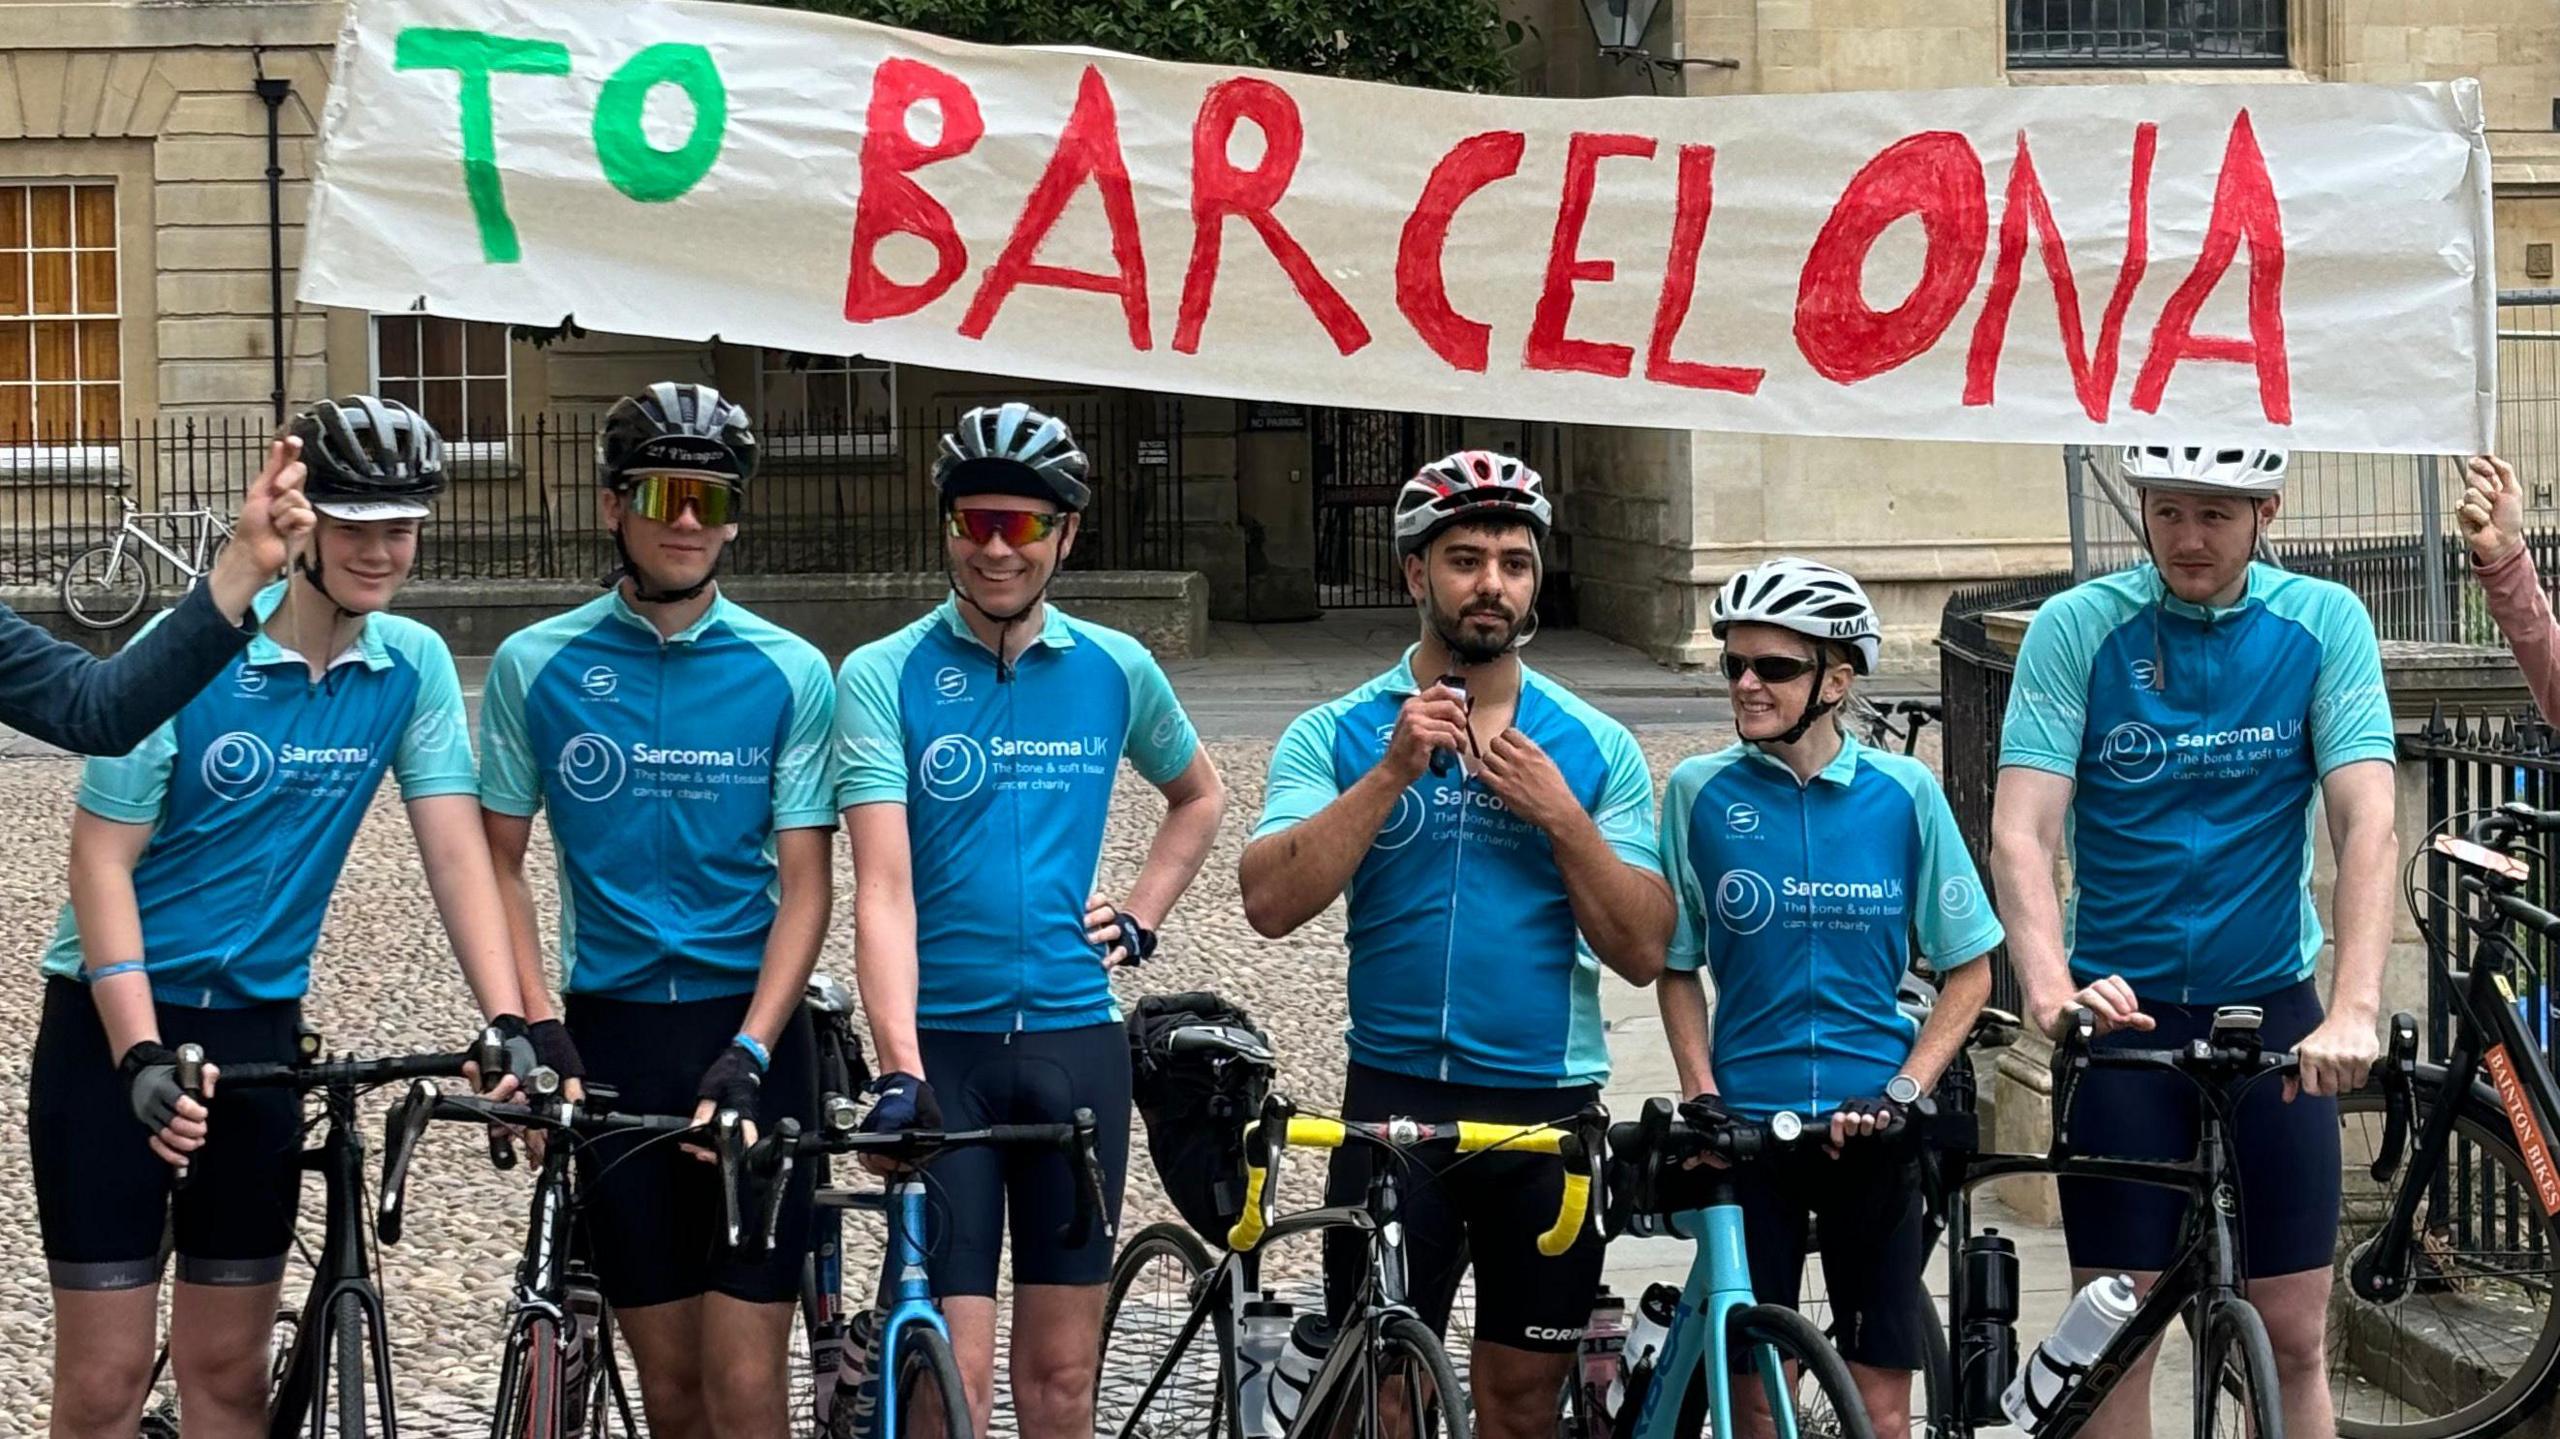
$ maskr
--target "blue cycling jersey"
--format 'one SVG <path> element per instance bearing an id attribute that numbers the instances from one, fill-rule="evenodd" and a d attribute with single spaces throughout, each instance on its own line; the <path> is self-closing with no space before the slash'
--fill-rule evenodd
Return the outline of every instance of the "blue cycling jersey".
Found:
<path id="1" fill-rule="evenodd" d="M 928 1028 L 982 1032 L 1076 1028 L 1121 1018 L 1098 948 L 1085 939 L 1083 916 L 1097 875 L 1115 775 L 1123 754 L 1149 783 L 1167 785 L 1190 767 L 1199 739 L 1155 660 L 1135 638 L 1047 607 L 1039 635 L 1002 678 L 994 654 L 969 631 L 954 599 L 847 658 L 841 672 L 837 723 L 840 806 L 905 805 L 917 926 L 918 1024 Z"/>
<path id="2" fill-rule="evenodd" d="M 1808 783 L 1758 747 L 1739 744 L 1676 766 L 1664 800 L 1662 866 L 1674 889 L 1678 919 L 1667 962 L 1675 970 L 1708 969 L 1716 994 L 1710 1053 L 1718 1089 L 1734 1112 L 1760 1120 L 1781 1110 L 1820 1115 L 1851 1099 L 1877 1097 L 1908 1057 L 1918 1029 L 1897 1005 L 1897 986 L 1915 957 L 1939 974 L 1980 957 L 2004 939 L 1938 781 L 1914 759 L 1863 747 L 1844 735 L 1841 752 Z"/>
<path id="3" fill-rule="evenodd" d="M 2083 982 L 2120 973 L 2140 995 L 2196 1005 L 2252 999 L 2312 976 L 2323 937 L 2312 896 L 2314 803 L 2320 779 L 2344 763 L 2394 758 L 2393 728 L 2372 623 L 2360 600 L 2340 585 L 2253 563 L 2239 604 L 2210 610 L 2175 599 L 2151 565 L 2080 584 L 2041 606 L 2023 643 L 2004 725 L 2001 762 L 2075 779 L 2068 829 L 2074 891 L 2066 923 L 2072 970 Z"/>
<path id="4" fill-rule="evenodd" d="M 468 726 L 454 663 L 441 637 L 415 621 L 379 612 L 366 618 L 356 641 L 315 681 L 305 660 L 260 631 L 239 661 L 127 755 L 87 761 L 78 804 L 103 819 L 155 828 L 132 874 L 149 980 L 160 1002 L 195 1008 L 233 1008 L 301 997 L 308 988 L 310 959 L 346 855 L 386 770 L 396 775 L 404 801 L 475 792 Z M 47 973 L 76 978 L 84 963 L 73 909 L 66 903 L 43 961 Z M 253 607 L 261 624 L 283 603 L 285 584 L 261 592 Z"/>
<path id="5" fill-rule="evenodd" d="M 1485 1086 L 1557 1087 L 1604 1083 L 1610 1067 L 1597 995 L 1600 964 L 1579 932 L 1547 835 L 1521 819 L 1473 772 L 1453 767 L 1445 777 L 1426 773 L 1405 790 L 1347 887 L 1351 1056 L 1364 1065 L 1410 1075 Z M 1648 870 L 1658 868 L 1649 770 L 1630 732 L 1524 664 L 1513 726 L 1544 750 L 1620 859 Z M 1410 649 L 1394 668 L 1293 722 L 1275 749 L 1257 839 L 1283 831 L 1321 811 L 1383 760 L 1404 702 L 1417 692 Z"/>
<path id="6" fill-rule="evenodd" d="M 613 999 L 673 1003 L 743 994 L 755 988 L 779 898 L 778 831 L 835 825 L 828 738 L 835 699 L 825 658 L 814 646 L 719 595 L 697 622 L 666 640 L 616 590 L 507 638 L 492 661 L 482 705 L 483 806 L 497 813 L 527 817 L 547 805 L 559 870 L 564 992 Z"/>

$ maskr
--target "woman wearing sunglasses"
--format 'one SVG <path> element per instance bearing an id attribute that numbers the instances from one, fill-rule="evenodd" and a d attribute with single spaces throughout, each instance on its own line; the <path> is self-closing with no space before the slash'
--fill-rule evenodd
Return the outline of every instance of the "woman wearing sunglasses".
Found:
<path id="1" fill-rule="evenodd" d="M 1911 1372 L 1922 1363 L 1926 1302 L 1918 1300 L 1925 1254 L 1918 1183 L 1907 1156 L 1869 1140 L 1933 1087 L 1990 992 L 1990 966 L 1977 962 L 2003 939 L 1938 781 L 1916 760 L 1861 746 L 1841 729 L 1836 713 L 1858 677 L 1874 671 L 1881 625 L 1860 585 L 1837 568 L 1784 557 L 1733 576 L 1711 611 L 1740 742 L 1679 764 L 1668 783 L 1662 830 L 1662 865 L 1678 899 L 1678 921 L 1658 999 L 1685 1093 L 1703 1105 L 1762 1121 L 1781 1110 L 1829 1120 L 1830 1146 L 1737 1175 L 1754 1290 L 1766 1302 L 1793 1304 L 1799 1296 L 1809 1217 L 1817 1220 L 1838 1338 L 1880 1439 L 1907 1432 Z M 1897 1006 L 1897 986 L 1916 959 L 1945 985 L 1924 1029 Z M 1711 1018 L 1698 972 L 1711 972 L 1718 1000 Z"/>
<path id="2" fill-rule="evenodd" d="M 1223 784 L 1154 658 L 1131 636 L 1061 614 L 1045 597 L 1093 496 L 1085 458 L 1065 423 L 1024 403 L 972 409 L 944 440 L 933 474 L 945 522 L 950 598 L 931 613 L 847 658 L 839 680 L 840 793 L 856 870 L 856 971 L 881 1070 L 867 1129 L 1063 1122 L 1085 1107 L 1100 1119 L 1099 1160 L 1115 1221 L 1127 1168 L 1131 1093 L 1130 1055 L 1110 971 L 1149 959 L 1166 916 L 1208 856 L 1224 805 Z M 1011 1336 L 1011 1393 L 1024 1439 L 1091 1436 L 1104 1293 L 1113 1256 L 1107 1228 L 1071 1246 L 1059 1240 L 1077 1208 L 1075 1180 L 1063 1155 L 1024 1157 L 978 1148 L 939 1160 L 929 1264 L 980 1434 L 990 1432 L 999 1262 L 1010 1216 L 1015 1315 Z M 1098 880 L 1110 800 L 1123 758 L 1165 797 L 1168 811 L 1130 888 L 1105 899 Z"/>
<path id="3" fill-rule="evenodd" d="M 482 708 L 483 810 L 521 970 L 540 975 L 539 933 L 524 866 L 534 812 L 547 806 L 560 872 L 564 1025 L 530 979 L 534 1040 L 549 1068 L 616 1088 L 621 1108 L 639 1113 L 738 1111 L 750 1126 L 816 1117 L 815 1040 L 799 1003 L 830 920 L 832 674 L 816 648 L 722 596 L 713 580 L 758 456 L 747 414 L 708 386 L 663 382 L 615 404 L 598 435 L 601 516 L 622 561 L 608 594 L 507 638 L 493 660 Z M 652 1433 L 781 1439 L 787 1429 L 786 1337 L 808 1233 L 810 1167 L 798 1167 L 776 1241 L 762 1260 L 732 1259 L 720 1245 L 718 1173 L 705 1154 L 593 1144 L 583 1215 L 598 1277 L 633 1351 Z"/>

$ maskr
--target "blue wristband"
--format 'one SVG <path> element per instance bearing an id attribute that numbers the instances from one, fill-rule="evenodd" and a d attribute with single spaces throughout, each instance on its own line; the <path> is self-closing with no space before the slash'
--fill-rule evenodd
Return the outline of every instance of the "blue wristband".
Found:
<path id="1" fill-rule="evenodd" d="M 769 1070 L 771 1061 L 770 1051 L 764 1044 L 751 1035 L 742 1031 L 733 1037 L 733 1044 L 746 1051 L 758 1066 L 759 1070 Z"/>
<path id="2" fill-rule="evenodd" d="M 83 982 L 92 984 L 127 973 L 146 972 L 146 963 L 139 960 L 129 960 L 82 971 Z"/>

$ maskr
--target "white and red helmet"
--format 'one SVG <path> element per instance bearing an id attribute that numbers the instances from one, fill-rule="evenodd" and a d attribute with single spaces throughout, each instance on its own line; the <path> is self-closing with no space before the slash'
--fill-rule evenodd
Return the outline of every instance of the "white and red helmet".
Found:
<path id="1" fill-rule="evenodd" d="M 1451 524 L 1470 519 L 1497 519 L 1526 523 L 1542 542 L 1552 526 L 1552 509 L 1539 474 L 1516 457 L 1485 450 L 1460 451 L 1424 466 L 1398 493 L 1394 514 L 1394 536 L 1399 557 L 1420 553 L 1437 533 Z"/>

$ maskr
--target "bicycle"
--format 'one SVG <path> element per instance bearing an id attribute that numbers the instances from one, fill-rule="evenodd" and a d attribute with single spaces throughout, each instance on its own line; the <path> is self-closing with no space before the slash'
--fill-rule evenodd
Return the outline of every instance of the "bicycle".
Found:
<path id="1" fill-rule="evenodd" d="M 935 1158 L 951 1149 L 987 1145 L 1060 1150 L 1077 1174 L 1077 1206 L 1060 1235 L 1066 1243 L 1082 1243 L 1095 1224 L 1110 1225 L 1097 1154 L 1098 1124 L 1091 1110 L 1078 1109 L 1069 1123 L 993 1125 L 971 1130 L 856 1131 L 853 1105 L 841 1095 L 830 1095 L 818 1131 L 803 1133 L 796 1120 L 785 1118 L 752 1146 L 742 1145 L 735 1114 L 724 1111 L 715 1122 L 715 1140 L 727 1171 L 733 1154 L 738 1182 L 723 1187 L 728 1242 L 751 1255 L 770 1248 L 794 1166 L 804 1158 L 879 1156 L 902 1166 L 883 1192 L 821 1187 L 814 1200 L 822 1217 L 853 1209 L 879 1211 L 889 1218 L 891 1249 L 885 1312 L 875 1306 L 876 1323 L 867 1342 L 856 1341 L 842 1296 L 840 1253 L 810 1271 L 813 1288 L 804 1294 L 804 1324 L 810 1325 L 814 1432 L 823 1439 L 886 1439 L 938 1434 L 945 1439 L 971 1439 L 975 1428 L 945 1321 L 927 1278 L 928 1193 L 924 1175 Z M 836 1358 L 855 1345 L 868 1351 L 864 1381 Z"/>
<path id="2" fill-rule="evenodd" d="M 2502 1434 L 2538 1411 L 2560 1385 L 2560 1186 L 2550 1159 L 2560 1141 L 2560 1097 L 2541 1047 L 2518 1011 L 2517 978 L 2531 979 L 2535 968 L 2516 940 L 2521 930 L 2547 942 L 2560 937 L 2560 919 L 2523 896 L 2533 871 L 2517 852 L 2526 838 L 2560 832 L 2560 812 L 2510 803 L 2473 817 L 2462 840 L 2440 829 L 2409 859 L 2403 891 L 2425 939 L 2444 1024 L 2435 1031 L 2445 1063 L 2415 1066 L 2416 1135 L 2397 1185 L 2349 1184 L 2329 1318 L 2329 1360 L 2342 1433 L 2353 1439 L 2449 1439 Z M 2371 1122 L 2384 1101 L 2370 1088 L 2340 1100 L 2348 1179 L 2361 1156 L 2378 1148 Z M 2467 966 L 2457 963 L 2448 924 L 2475 940 Z M 2422 858 L 2434 861 L 2423 908 L 2415 872 Z"/>
<path id="3" fill-rule="evenodd" d="M 304 1029 L 293 1062 L 222 1064 L 218 1082 L 223 1089 L 282 1088 L 323 1096 L 321 1143 L 298 1150 L 293 1161 L 303 1171 L 319 1172 L 324 1185 L 323 1243 L 305 1299 L 277 1316 L 278 1332 L 291 1328 L 291 1345 L 273 1360 L 268 1432 L 272 1439 L 324 1439 L 333 1433 L 344 1439 L 397 1432 L 384 1311 L 367 1243 L 364 1144 L 357 1130 L 356 1106 L 364 1093 L 389 1083 L 462 1077 L 468 1063 L 485 1075 L 503 1070 L 505 1050 L 492 1030 L 471 1052 L 323 1061 L 321 1036 Z M 199 1095 L 206 1057 L 196 1045 L 178 1050 L 179 1083 Z M 171 1424 L 181 1417 L 164 1412 L 145 1419 Z M 165 1346 L 154 1368 L 154 1384 L 168 1359 Z M 367 1395 L 367 1362 L 371 1364 L 371 1395 Z M 368 1404 L 378 1423 L 368 1428 Z"/>
<path id="4" fill-rule="evenodd" d="M 150 563 L 141 551 L 153 552 L 191 583 L 203 576 L 233 534 L 223 515 L 209 507 L 181 510 L 143 511 L 120 486 L 115 493 L 122 517 L 111 541 L 80 552 L 66 565 L 58 588 L 66 611 L 79 625 L 108 631 L 129 622 L 147 605 L 153 586 Z M 156 523 L 193 526 L 193 540 L 180 537 L 175 548 L 153 531 Z"/>
<path id="5" fill-rule="evenodd" d="M 1944 723 L 1944 705 L 1937 699 L 1907 699 L 1889 702 L 1872 701 L 1854 691 L 1843 707 L 1845 720 L 1856 729 L 1871 748 L 1913 756 L 1922 733 L 1931 722 Z"/>
<path id="6" fill-rule="evenodd" d="M 2262 1047 L 2255 1008 L 2225 1005 L 2217 1013 L 2210 1036 L 2179 1050 L 2095 1049 L 2095 1016 L 2078 1006 L 2066 1011 L 2053 1063 L 2052 1145 L 2044 1155 L 1982 1154 L 1938 1136 L 1934 1182 L 1926 1188 L 1934 1224 L 1959 1241 L 1947 1246 L 1950 1371 L 1937 1377 L 1928 1422 L 1941 1439 L 2010 1424 L 2002 1396 L 2016 1364 L 2014 1298 L 1974 1294 L 1965 1258 L 1972 1244 L 1970 1191 L 1983 1183 L 2018 1175 L 2068 1175 L 2186 1189 L 2190 1196 L 2176 1253 L 2136 1308 L 2086 1367 L 2069 1376 L 2043 1408 L 2035 1439 L 2073 1439 L 2173 1320 L 2182 1317 L 2197 1343 L 2194 1432 L 2201 1438 L 2282 1439 L 2283 1416 L 2272 1351 L 2263 1320 L 2242 1292 L 2232 1114 L 2248 1087 L 2294 1074 L 2294 1055 Z M 2187 1078 L 2200 1096 L 2199 1138 L 2190 1160 L 2121 1160 L 2078 1154 L 2071 1132 L 2073 1103 L 2084 1076 L 2098 1068 L 2165 1071 Z M 2389 1051 L 2377 1072 L 2390 1110 L 2391 1133 L 2374 1170 L 2379 1179 L 2396 1160 L 2409 1123 L 2417 1038 L 2415 1018 L 2402 1013 L 2394 1017 Z"/>
<path id="7" fill-rule="evenodd" d="M 1289 1423 L 1271 1428 L 1291 1439 L 1344 1433 L 1374 1439 L 1395 1419 L 1400 1435 L 1466 1439 L 1473 1433 L 1468 1402 L 1441 1341 L 1409 1306 L 1398 1166 L 1377 1166 L 1362 1203 L 1279 1214 L 1276 1176 L 1291 1145 L 1333 1149 L 1358 1140 L 1401 1154 L 1426 1145 L 1448 1145 L 1461 1155 L 1501 1150 L 1558 1155 L 1567 1167 L 1557 1219 L 1537 1244 L 1550 1257 L 1569 1249 L 1586 1223 L 1607 1117 L 1595 1104 L 1567 1124 L 1530 1126 L 1405 1119 L 1359 1122 L 1299 1115 L 1290 1099 L 1273 1094 L 1246 1135 L 1246 1186 L 1242 1213 L 1229 1232 L 1227 1252 L 1212 1263 L 1206 1247 L 1180 1224 L 1154 1224 L 1133 1238 L 1116 1261 L 1106 1303 L 1097 1431 L 1131 1439 L 1217 1434 L 1249 1439 L 1235 1342 L 1250 1307 L 1268 1302 L 1261 1284 L 1261 1247 L 1273 1240 L 1338 1228 L 1355 1229 L 1366 1246 L 1368 1265 L 1348 1313 Z M 1123 1326 L 1154 1323 L 1179 1307 L 1185 1316 L 1169 1342 Z M 1192 1348 L 1204 1328 L 1213 1334 L 1214 1354 L 1195 1357 Z M 1202 1043 L 1237 1043 L 1234 1039 L 1203 1036 Z"/>
<path id="8" fill-rule="evenodd" d="M 1630 1382 L 1625 1412 L 1603 1418 L 1607 1431 L 1644 1439 L 1696 1436 L 1705 1421 L 1717 1435 L 1735 1435 L 1736 1352 L 1759 1380 L 1778 1439 L 1831 1435 L 1833 1439 L 1873 1439 L 1874 1432 L 1845 1362 L 1813 1321 L 1793 1308 L 1756 1303 L 1751 1286 L 1743 1221 L 1729 1168 L 1684 1169 L 1689 1159 L 1711 1156 L 1733 1166 L 1767 1162 L 1799 1144 L 1819 1143 L 1827 1131 L 1783 1110 L 1762 1124 L 1733 1118 L 1704 1130 L 1675 1115 L 1670 1100 L 1649 1099 L 1638 1122 L 1611 1126 L 1607 1224 L 1609 1233 L 1677 1234 L 1696 1240 L 1696 1260 L 1642 1390 Z M 1691 1209 L 1687 1197 L 1675 1200 L 1664 1180 L 1673 1173 L 1705 1189 L 1705 1204 Z"/>

